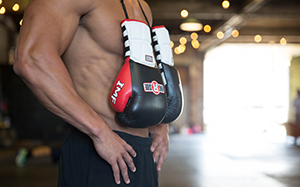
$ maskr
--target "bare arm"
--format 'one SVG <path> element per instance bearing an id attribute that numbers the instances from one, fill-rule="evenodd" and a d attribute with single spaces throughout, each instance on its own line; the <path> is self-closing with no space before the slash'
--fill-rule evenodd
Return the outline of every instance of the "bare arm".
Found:
<path id="1" fill-rule="evenodd" d="M 57 3 L 48 1 L 39 1 L 35 0 L 28 6 L 24 15 L 24 21 L 21 30 L 17 48 L 16 59 L 14 67 L 15 72 L 22 78 L 43 105 L 53 112 L 72 124 L 76 124 L 76 126 L 89 135 L 97 133 L 92 122 L 82 121 L 84 118 L 73 117 L 75 113 L 85 114 L 88 110 L 90 115 L 95 115 L 93 111 L 84 102 L 76 93 L 70 76 L 60 56 L 65 50 L 69 44 L 76 30 L 80 17 L 80 13 L 75 11 L 75 6 L 66 10 L 59 10 L 63 7 Z M 90 125 L 87 128 L 84 124 Z"/>
<path id="2" fill-rule="evenodd" d="M 97 151 L 100 156 L 111 164 L 117 184 L 120 180 L 119 173 L 121 169 L 124 180 L 129 182 L 127 171 L 127 165 L 132 171 L 136 170 L 130 155 L 135 156 L 136 154 L 134 150 L 113 132 L 103 119 L 86 103 L 80 97 L 75 90 L 70 76 L 65 66 L 60 57 L 68 47 L 76 31 L 81 16 L 93 9 L 95 1 L 87 0 L 53 0 L 49 1 L 41 0 L 32 0 L 28 6 L 24 15 L 24 19 L 20 34 L 16 55 L 16 59 L 14 67 L 15 72 L 21 77 L 38 99 L 45 107 L 91 137 Z"/>

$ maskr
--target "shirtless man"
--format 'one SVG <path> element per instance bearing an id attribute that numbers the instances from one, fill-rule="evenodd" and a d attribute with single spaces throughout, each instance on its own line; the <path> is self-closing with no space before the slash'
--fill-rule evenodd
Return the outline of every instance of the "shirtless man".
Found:
<path id="1" fill-rule="evenodd" d="M 26 9 L 17 48 L 14 70 L 24 81 L 42 104 L 52 112 L 61 117 L 89 138 L 94 146 L 96 153 L 112 167 L 110 171 L 117 185 L 121 183 L 122 177 L 126 184 L 130 183 L 128 167 L 131 172 L 139 171 L 133 161 L 137 154 L 135 149 L 114 132 L 116 131 L 143 138 L 147 138 L 150 132 L 153 140 L 149 148 L 153 154 L 152 162 L 157 160 L 157 171 L 160 171 L 168 151 L 168 124 L 162 124 L 146 129 L 129 128 L 118 124 L 115 120 L 115 113 L 109 104 L 110 90 L 114 80 L 124 61 L 124 48 L 122 40 L 122 34 L 120 23 L 125 17 L 120 0 L 32 0 Z M 137 0 L 124 0 L 129 18 L 146 21 Z M 145 1 L 139 0 L 148 20 L 152 25 L 152 17 L 150 9 Z"/>

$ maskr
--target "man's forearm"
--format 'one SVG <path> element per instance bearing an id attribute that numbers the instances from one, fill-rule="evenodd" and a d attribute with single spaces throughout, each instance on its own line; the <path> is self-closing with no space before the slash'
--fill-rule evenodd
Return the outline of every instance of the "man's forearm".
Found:
<path id="1" fill-rule="evenodd" d="M 60 58 L 60 57 L 48 56 L 44 54 L 40 56 L 35 54 L 19 54 L 18 53 L 14 67 L 15 72 L 21 77 L 41 103 L 49 110 L 77 128 L 90 136 L 92 136 L 99 133 L 99 127 L 103 126 L 107 126 L 103 120 L 89 105 L 84 102 L 74 89 L 73 83 L 69 74 Z M 35 59 L 31 57 L 35 55 Z M 56 67 L 52 67 L 54 63 Z"/>

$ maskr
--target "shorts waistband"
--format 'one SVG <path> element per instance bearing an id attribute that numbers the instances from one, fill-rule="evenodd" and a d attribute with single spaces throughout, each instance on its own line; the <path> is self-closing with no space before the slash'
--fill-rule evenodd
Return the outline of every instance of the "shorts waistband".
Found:
<path id="1" fill-rule="evenodd" d="M 150 147 L 152 143 L 153 140 L 150 134 L 149 133 L 149 137 L 143 137 L 137 136 L 123 132 L 119 131 L 113 131 L 117 134 L 124 140 L 129 144 L 134 147 L 137 148 L 145 148 L 150 149 Z"/>

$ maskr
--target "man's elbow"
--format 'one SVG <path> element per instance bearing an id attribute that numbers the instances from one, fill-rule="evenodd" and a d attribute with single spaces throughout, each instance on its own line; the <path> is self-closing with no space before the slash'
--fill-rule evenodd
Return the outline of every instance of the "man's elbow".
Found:
<path id="1" fill-rule="evenodd" d="M 24 53 L 19 53 L 17 52 L 15 59 L 15 61 L 13 67 L 14 72 L 24 80 L 25 80 L 29 81 L 34 74 L 33 72 L 34 70 L 34 61 L 32 57 L 32 55 Z"/>
<path id="2" fill-rule="evenodd" d="M 14 72 L 18 75 L 22 77 L 23 76 L 25 75 L 27 71 L 26 70 L 28 65 L 26 61 L 22 56 L 18 55 L 16 55 L 15 60 L 13 67 Z"/>

